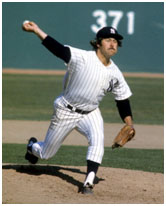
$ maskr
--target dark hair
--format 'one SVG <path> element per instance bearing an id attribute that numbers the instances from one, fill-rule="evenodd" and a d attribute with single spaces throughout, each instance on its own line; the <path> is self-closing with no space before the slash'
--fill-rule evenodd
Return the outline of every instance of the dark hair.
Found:
<path id="1" fill-rule="evenodd" d="M 101 41 L 105 38 L 100 38 L 92 40 L 91 39 L 90 43 L 94 50 L 96 51 L 98 49 L 97 44 L 101 45 Z M 121 41 L 117 39 L 118 45 L 120 47 L 122 47 L 122 41 Z"/>

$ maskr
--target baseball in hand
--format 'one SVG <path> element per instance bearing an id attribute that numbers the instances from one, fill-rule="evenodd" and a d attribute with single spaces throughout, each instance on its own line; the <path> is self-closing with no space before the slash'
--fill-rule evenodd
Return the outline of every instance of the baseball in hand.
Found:
<path id="1" fill-rule="evenodd" d="M 27 25 L 30 21 L 29 20 L 25 20 L 22 24 L 22 29 L 25 31 L 27 31 L 27 27 L 26 29 L 27 26 L 26 23 Z"/>
<path id="2" fill-rule="evenodd" d="M 25 20 L 23 23 L 23 25 L 30 22 L 28 21 L 30 20 Z"/>

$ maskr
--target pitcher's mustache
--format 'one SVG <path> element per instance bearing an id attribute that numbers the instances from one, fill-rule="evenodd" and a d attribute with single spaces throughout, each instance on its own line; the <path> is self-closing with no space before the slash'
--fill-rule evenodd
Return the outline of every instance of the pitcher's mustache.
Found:
<path id="1" fill-rule="evenodd" d="M 115 48 L 114 47 L 110 47 L 109 50 L 112 50 L 110 49 L 115 50 Z"/>

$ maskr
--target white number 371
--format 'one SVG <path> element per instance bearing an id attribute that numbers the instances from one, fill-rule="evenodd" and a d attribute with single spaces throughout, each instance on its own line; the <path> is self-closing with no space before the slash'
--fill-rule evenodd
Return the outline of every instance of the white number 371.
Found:
<path id="1" fill-rule="evenodd" d="M 119 10 L 111 10 L 106 13 L 105 11 L 101 10 L 95 10 L 92 14 L 92 16 L 96 18 L 96 24 L 91 25 L 91 28 L 94 33 L 98 33 L 96 32 L 103 27 L 107 26 L 107 17 L 113 17 L 112 23 L 111 26 L 117 29 L 120 22 L 120 21 L 124 15 L 124 12 Z M 130 11 L 126 13 L 127 19 L 127 33 L 130 35 L 134 34 L 134 28 L 135 16 L 135 12 L 131 11 Z"/>

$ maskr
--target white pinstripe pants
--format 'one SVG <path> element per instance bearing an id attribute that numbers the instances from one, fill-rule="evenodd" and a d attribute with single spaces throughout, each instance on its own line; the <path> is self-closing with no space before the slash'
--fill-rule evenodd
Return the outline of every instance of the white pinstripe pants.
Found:
<path id="1" fill-rule="evenodd" d="M 55 102 L 54 108 L 55 106 L 53 117 L 45 138 L 44 142 L 38 142 L 34 144 L 33 143 L 32 151 L 34 155 L 42 159 L 48 159 L 54 156 L 69 133 L 74 129 L 75 129 L 85 136 L 87 139 L 89 144 L 87 154 L 87 160 L 90 160 L 98 163 L 101 164 L 103 155 L 104 153 L 104 137 L 103 120 L 99 109 L 98 108 L 88 114 L 83 115 L 69 110 L 63 102 L 61 98 L 60 98 L 56 104 Z"/>

